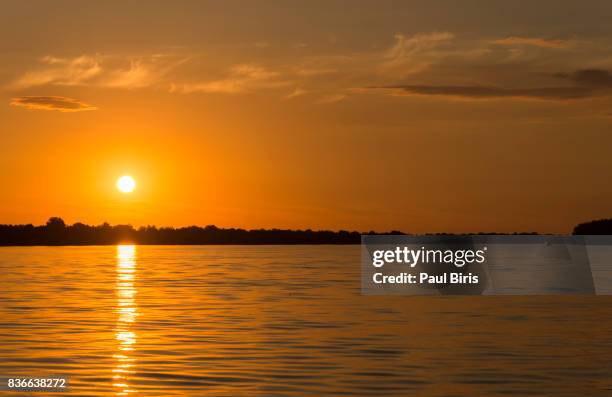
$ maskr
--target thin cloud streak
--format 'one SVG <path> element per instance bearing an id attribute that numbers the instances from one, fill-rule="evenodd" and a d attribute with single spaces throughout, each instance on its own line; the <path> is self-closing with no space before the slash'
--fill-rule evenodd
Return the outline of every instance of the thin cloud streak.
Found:
<path id="1" fill-rule="evenodd" d="M 597 92 L 591 88 L 587 87 L 549 87 L 527 88 L 508 88 L 488 86 L 440 86 L 418 85 L 405 85 L 401 86 L 377 87 L 387 89 L 398 90 L 407 95 L 437 96 L 462 98 L 469 99 L 513 98 L 532 99 L 555 100 L 581 99 L 596 96 Z"/>
<path id="2" fill-rule="evenodd" d="M 454 97 L 470 99 L 509 98 L 553 100 L 566 100 L 581 99 L 612 95 L 612 73 L 606 70 L 596 69 L 585 69 L 569 73 L 556 73 L 556 77 L 572 82 L 575 85 L 567 86 L 546 86 L 530 88 L 521 88 L 473 85 L 398 85 L 375 87 L 369 88 L 393 90 L 396 94 L 398 90 L 405 95 L 418 95 L 431 96 Z"/>
<path id="3" fill-rule="evenodd" d="M 570 41 L 555 39 L 548 39 L 536 37 L 529 37 L 512 36 L 504 38 L 495 40 L 494 39 L 493 43 L 498 45 L 507 46 L 518 46 L 525 45 L 546 48 L 561 49 L 570 47 L 571 43 Z"/>
<path id="4" fill-rule="evenodd" d="M 291 82 L 280 80 L 280 73 L 276 72 L 255 64 L 239 64 L 231 68 L 226 78 L 198 83 L 176 84 L 172 85 L 170 91 L 184 93 L 212 93 L 235 94 L 250 92 L 263 89 L 277 88 L 287 86 Z"/>
<path id="5" fill-rule="evenodd" d="M 40 110 L 66 112 L 76 112 L 97 110 L 99 108 L 72 98 L 60 96 L 23 96 L 21 97 L 16 97 L 11 99 L 10 106 L 21 107 L 32 110 Z"/>

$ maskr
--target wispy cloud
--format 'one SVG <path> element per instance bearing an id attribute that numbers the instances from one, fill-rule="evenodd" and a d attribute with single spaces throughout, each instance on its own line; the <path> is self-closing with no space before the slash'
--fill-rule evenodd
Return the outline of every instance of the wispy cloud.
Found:
<path id="1" fill-rule="evenodd" d="M 439 48 L 453 39 L 454 35 L 448 32 L 435 32 L 429 33 L 418 34 L 411 36 L 407 36 L 400 34 L 395 34 L 395 43 L 388 49 L 384 53 L 379 68 L 387 72 L 394 72 L 403 76 L 422 71 L 431 63 L 431 58 L 439 54 L 438 52 Z"/>
<path id="2" fill-rule="evenodd" d="M 96 54 L 98 55 L 83 55 L 71 58 L 65 58 L 50 56 L 43 57 L 34 69 L 26 72 L 16 79 L 11 86 L 14 89 L 24 89 L 39 86 L 49 85 L 64 86 L 91 86 L 121 88 L 140 88 L 152 86 L 161 83 L 168 73 L 186 61 L 189 58 L 163 54 L 129 57 Z"/>
<path id="3" fill-rule="evenodd" d="M 553 39 L 549 39 L 537 37 L 529 37 L 511 36 L 509 37 L 493 40 L 494 44 L 506 46 L 520 46 L 525 45 L 546 48 L 557 48 L 555 49 L 568 48 L 571 44 L 571 42 L 566 40 Z"/>
<path id="4" fill-rule="evenodd" d="M 330 94 L 323 97 L 316 102 L 320 104 L 325 104 L 336 103 L 344 100 L 348 97 L 346 94 L 338 93 L 336 94 Z"/>
<path id="5" fill-rule="evenodd" d="M 272 71 L 262 66 L 254 64 L 240 64 L 234 66 L 230 69 L 227 77 L 221 79 L 202 82 L 182 84 L 174 84 L 171 89 L 172 92 L 191 93 L 199 92 L 204 93 L 215 93 L 234 94 L 250 92 L 260 89 L 266 89 L 282 87 L 288 85 L 289 82 L 281 80 L 278 72 Z"/>
<path id="6" fill-rule="evenodd" d="M 328 74 L 337 73 L 337 70 L 332 68 L 326 68 L 306 67 L 298 67 L 300 68 L 295 68 L 295 74 L 299 76 L 306 77 L 326 75 Z"/>
<path id="7" fill-rule="evenodd" d="M 22 107 L 33 110 L 48 110 L 64 112 L 75 112 L 96 110 L 99 108 L 71 98 L 60 96 L 22 96 L 13 98 L 10 102 L 11 107 L 12 106 Z"/>
<path id="8" fill-rule="evenodd" d="M 46 56 L 41 59 L 42 66 L 36 70 L 27 72 L 17 79 L 13 84 L 15 88 L 26 88 L 50 84 L 55 85 L 67 85 L 69 86 L 82 84 L 89 81 L 100 74 L 102 70 L 99 60 L 95 57 L 85 55 L 73 58 L 59 58 L 51 56 Z"/>
<path id="9" fill-rule="evenodd" d="M 104 79 L 100 81 L 101 85 L 108 87 L 119 88 L 141 88 L 153 86 L 158 84 L 165 83 L 165 79 L 170 77 L 171 72 L 183 64 L 189 61 L 190 57 L 177 56 L 161 54 L 130 59 L 129 66 L 124 66 L 110 69 Z"/>
<path id="10" fill-rule="evenodd" d="M 299 87 L 296 87 L 293 91 L 286 95 L 285 99 L 291 99 L 295 98 L 300 97 L 309 93 L 311 92 L 309 91 Z"/>
<path id="11" fill-rule="evenodd" d="M 395 35 L 395 42 L 393 46 L 386 51 L 386 57 L 394 60 L 409 57 L 427 50 L 433 49 L 442 43 L 447 42 L 455 37 L 451 32 L 433 32 L 431 33 L 423 33 L 409 36 L 399 33 Z"/>

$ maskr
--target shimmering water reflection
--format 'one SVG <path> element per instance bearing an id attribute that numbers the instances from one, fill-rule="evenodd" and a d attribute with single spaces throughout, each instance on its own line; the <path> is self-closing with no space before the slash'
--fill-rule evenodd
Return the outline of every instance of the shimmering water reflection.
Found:
<path id="1" fill-rule="evenodd" d="M 117 361 L 116 367 L 113 370 L 113 384 L 117 389 L 117 396 L 127 395 L 137 390 L 130 388 L 129 381 L 130 376 L 134 373 L 135 360 L 131 354 L 133 352 L 137 338 L 136 333 L 133 329 L 133 324 L 136 320 L 138 314 L 135 296 L 137 292 L 135 286 L 136 270 L 136 247 L 133 245 L 121 245 L 117 247 L 117 275 L 116 286 L 117 304 L 116 309 L 118 314 L 116 327 L 117 351 L 114 357 Z"/>
<path id="2" fill-rule="evenodd" d="M 612 390 L 612 298 L 604 296 L 560 297 L 452 297 L 362 296 L 360 292 L 360 248 L 355 246 L 110 246 L 102 247 L 0 247 L 0 375 L 38 375 L 59 374 L 71 376 L 71 396 L 188 396 L 473 396 L 611 396 Z"/>

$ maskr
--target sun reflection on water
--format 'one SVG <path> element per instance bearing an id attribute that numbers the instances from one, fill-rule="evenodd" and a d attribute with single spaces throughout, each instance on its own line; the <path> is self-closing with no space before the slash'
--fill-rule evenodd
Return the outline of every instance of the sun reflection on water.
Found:
<path id="1" fill-rule="evenodd" d="M 113 356 L 117 361 L 113 371 L 113 386 L 117 388 L 117 396 L 123 396 L 136 391 L 130 387 L 128 382 L 130 375 L 134 373 L 134 363 L 135 359 L 129 355 L 133 352 L 136 341 L 136 334 L 132 328 L 138 314 L 135 296 L 137 291 L 134 285 L 136 274 L 136 247 L 133 245 L 118 245 L 117 249 L 116 288 L 117 304 L 116 311 L 118 314 L 115 332 L 115 337 L 118 342 L 117 347 L 117 353 Z"/>

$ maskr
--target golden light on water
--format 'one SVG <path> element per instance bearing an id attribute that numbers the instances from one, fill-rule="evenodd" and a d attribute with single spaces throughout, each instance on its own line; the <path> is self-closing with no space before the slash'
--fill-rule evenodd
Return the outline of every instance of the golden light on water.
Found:
<path id="1" fill-rule="evenodd" d="M 138 315 L 138 311 L 135 297 L 137 293 L 134 283 L 136 276 L 136 247 L 133 245 L 117 245 L 116 289 L 117 302 L 116 311 L 118 314 L 115 332 L 115 338 L 118 342 L 117 347 L 117 352 L 114 356 L 117 362 L 113 371 L 113 385 L 117 390 L 117 395 L 120 396 L 135 392 L 135 390 L 130 388 L 128 381 L 130 375 L 134 373 L 133 367 L 135 359 L 129 355 L 134 350 L 134 346 L 137 340 L 136 332 L 132 328 Z"/>

